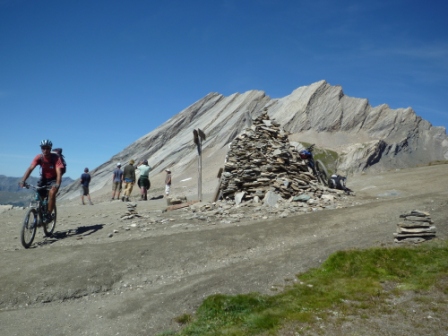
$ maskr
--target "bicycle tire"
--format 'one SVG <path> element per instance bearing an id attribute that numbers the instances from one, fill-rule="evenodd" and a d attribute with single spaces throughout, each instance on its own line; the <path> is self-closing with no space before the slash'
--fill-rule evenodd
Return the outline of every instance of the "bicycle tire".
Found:
<path id="1" fill-rule="evenodd" d="M 34 240 L 39 220 L 37 211 L 33 208 L 30 208 L 26 214 L 23 223 L 21 231 L 21 242 L 24 248 L 29 248 Z"/>
<path id="2" fill-rule="evenodd" d="M 51 237 L 55 228 L 57 219 L 57 210 L 56 205 L 55 205 L 51 215 L 53 218 L 53 219 L 50 223 L 46 224 L 43 225 L 43 229 L 45 234 L 47 237 Z"/>
<path id="3" fill-rule="evenodd" d="M 319 182 L 325 186 L 328 186 L 328 172 L 325 166 L 320 160 L 316 160 L 315 162 L 318 180 Z"/>

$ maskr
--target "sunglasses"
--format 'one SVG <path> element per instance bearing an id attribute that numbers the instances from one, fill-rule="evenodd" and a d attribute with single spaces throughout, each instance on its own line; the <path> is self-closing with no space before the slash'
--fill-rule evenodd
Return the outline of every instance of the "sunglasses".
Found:
<path id="1" fill-rule="evenodd" d="M 41 147 L 42 150 L 51 150 L 51 147 Z"/>

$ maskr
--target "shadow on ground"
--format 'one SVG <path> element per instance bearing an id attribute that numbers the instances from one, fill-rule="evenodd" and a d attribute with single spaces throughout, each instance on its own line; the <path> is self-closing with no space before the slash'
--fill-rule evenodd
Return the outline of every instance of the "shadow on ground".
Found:
<path id="1" fill-rule="evenodd" d="M 83 236 L 88 236 L 102 229 L 105 224 L 94 224 L 96 225 L 85 226 L 81 226 L 75 229 L 71 229 L 63 231 L 57 231 L 53 233 L 51 237 L 45 237 L 44 241 L 33 244 L 33 248 L 49 245 L 61 240 L 72 237 L 76 237 L 76 239 L 82 239 Z"/>

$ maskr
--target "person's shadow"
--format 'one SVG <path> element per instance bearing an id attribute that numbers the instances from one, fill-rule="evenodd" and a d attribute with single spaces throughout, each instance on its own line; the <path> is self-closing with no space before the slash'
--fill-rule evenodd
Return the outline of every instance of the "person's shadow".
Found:
<path id="1" fill-rule="evenodd" d="M 159 196 L 154 196 L 149 199 L 151 200 L 156 200 L 161 199 L 165 196 L 161 195 L 157 195 Z"/>
<path id="2" fill-rule="evenodd" d="M 62 231 L 57 231 L 53 233 L 51 237 L 45 237 L 43 241 L 37 243 L 34 245 L 40 246 L 49 245 L 58 241 L 68 238 L 72 237 L 76 237 L 76 239 L 82 239 L 83 236 L 88 236 L 102 229 L 105 224 L 94 224 L 96 225 L 85 226 L 81 226 L 74 229 L 70 229 Z"/>

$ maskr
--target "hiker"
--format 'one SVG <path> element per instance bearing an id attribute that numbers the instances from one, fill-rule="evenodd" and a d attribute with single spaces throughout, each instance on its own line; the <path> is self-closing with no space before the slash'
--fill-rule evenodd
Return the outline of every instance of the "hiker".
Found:
<path id="1" fill-rule="evenodd" d="M 343 190 L 346 194 L 351 195 L 349 194 L 354 194 L 352 190 L 346 186 L 346 182 L 347 178 L 343 176 L 336 174 L 332 174 L 328 181 L 328 186 L 333 189 Z"/>
<path id="2" fill-rule="evenodd" d="M 89 169 L 85 167 L 84 172 L 81 176 L 80 181 L 81 187 L 82 185 L 81 195 L 82 205 L 85 205 L 84 198 L 86 195 L 89 201 L 90 205 L 93 205 L 89 192 L 89 186 L 91 179 L 91 177 L 89 173 Z"/>
<path id="3" fill-rule="evenodd" d="M 165 192 L 166 196 L 169 196 L 170 192 L 171 185 L 172 179 L 171 170 L 169 169 L 167 169 L 165 170 L 167 174 L 166 173 L 165 184 Z"/>
<path id="4" fill-rule="evenodd" d="M 123 172 L 121 169 L 121 163 L 117 163 L 116 167 L 113 172 L 112 183 L 112 200 L 116 199 L 115 198 L 115 194 L 117 193 L 117 199 L 121 198 L 120 197 L 120 194 L 122 190 L 122 186 Z"/>
<path id="5" fill-rule="evenodd" d="M 149 190 L 150 186 L 150 181 L 148 175 L 152 169 L 153 168 L 148 165 L 148 161 L 144 160 L 142 163 L 141 161 L 137 167 L 138 168 L 140 172 L 140 176 L 138 180 L 138 185 L 141 191 L 141 200 L 147 200 L 147 191 Z"/>
<path id="6" fill-rule="evenodd" d="M 124 183 L 125 190 L 123 195 L 122 198 L 123 203 L 125 200 L 128 201 L 133 189 L 133 184 L 134 186 L 136 178 L 135 171 L 136 167 L 135 169 L 134 164 L 135 162 L 132 158 L 129 163 L 124 169 L 123 173 L 122 180 Z"/>

